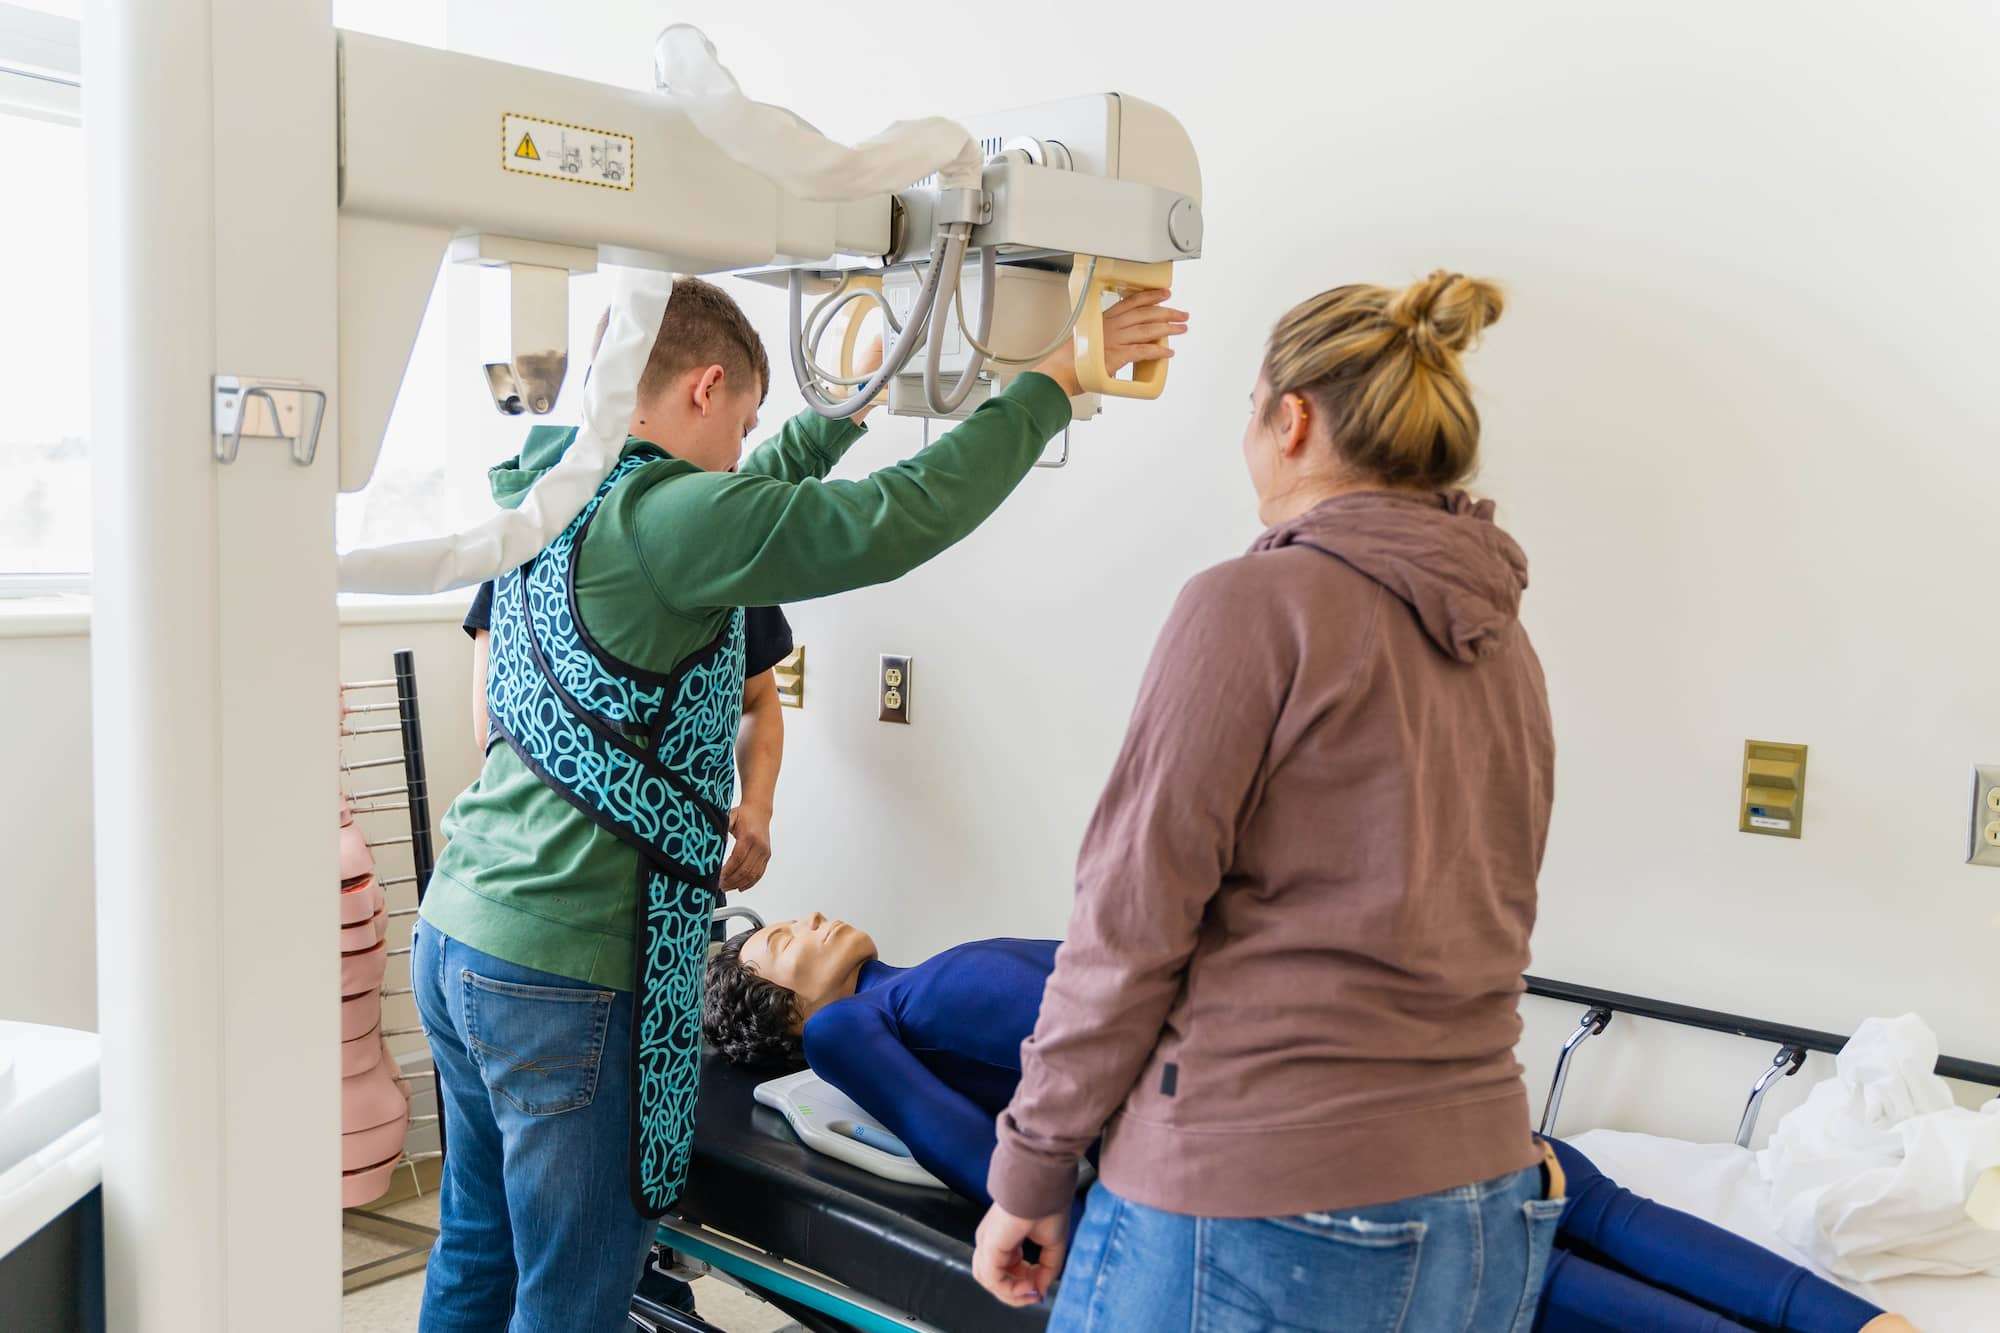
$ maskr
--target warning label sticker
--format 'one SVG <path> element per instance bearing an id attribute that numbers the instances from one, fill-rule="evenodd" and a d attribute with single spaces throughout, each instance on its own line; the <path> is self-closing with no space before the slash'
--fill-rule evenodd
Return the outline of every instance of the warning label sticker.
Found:
<path id="1" fill-rule="evenodd" d="M 502 116 L 501 165 L 506 171 L 572 183 L 624 190 L 633 190 L 635 140 L 630 135 L 512 113 Z"/>

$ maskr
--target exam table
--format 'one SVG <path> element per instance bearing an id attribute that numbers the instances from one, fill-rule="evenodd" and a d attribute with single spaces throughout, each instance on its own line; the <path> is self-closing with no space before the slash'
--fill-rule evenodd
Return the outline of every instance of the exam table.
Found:
<path id="1" fill-rule="evenodd" d="M 974 1234 L 984 1209 L 944 1191 L 897 1184 L 806 1148 L 777 1112 L 753 1102 L 754 1087 L 774 1076 L 770 1069 L 743 1069 L 708 1051 L 704 1055 L 691 1175 L 676 1215 L 663 1219 L 661 1240 L 679 1253 L 748 1285 L 833 1318 L 833 1326 L 864 1330 L 940 1330 L 944 1333 L 1021 1333 L 1045 1328 L 1047 1310 L 1007 1308 L 985 1293 L 970 1273 Z"/>

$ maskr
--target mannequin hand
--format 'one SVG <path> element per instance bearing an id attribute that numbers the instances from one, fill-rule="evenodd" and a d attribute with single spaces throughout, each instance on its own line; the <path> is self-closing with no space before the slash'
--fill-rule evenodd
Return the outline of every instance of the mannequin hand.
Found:
<path id="1" fill-rule="evenodd" d="M 1067 1253 L 1069 1220 L 1067 1212 L 1032 1220 L 1015 1217 L 996 1204 L 989 1209 L 977 1232 L 973 1269 L 975 1277 L 987 1291 L 1009 1306 L 1027 1306 L 1049 1298 L 1062 1269 Z M 1039 1262 L 1031 1264 L 1025 1259 L 1024 1242 L 1031 1240 L 1040 1246 Z"/>
<path id="2" fill-rule="evenodd" d="M 1167 289 L 1150 289 L 1123 298 L 1105 311 L 1103 318 L 1106 373 L 1115 375 L 1125 367 L 1136 362 L 1170 359 L 1174 354 L 1168 340 L 1188 331 L 1189 313 L 1162 304 L 1171 295 Z M 1075 353 L 1071 344 L 1048 357 L 1033 369 L 1054 379 L 1072 398 L 1082 392 L 1074 369 Z"/>
<path id="3" fill-rule="evenodd" d="M 721 886 L 725 894 L 748 891 L 762 879 L 771 858 L 770 832 L 772 813 L 768 808 L 740 804 L 730 814 L 729 829 L 734 845 L 721 873 Z"/>
<path id="4" fill-rule="evenodd" d="M 1886 1313 L 1872 1320 L 1862 1328 L 1861 1333 L 1918 1333 L 1917 1328 L 1901 1315 Z"/>

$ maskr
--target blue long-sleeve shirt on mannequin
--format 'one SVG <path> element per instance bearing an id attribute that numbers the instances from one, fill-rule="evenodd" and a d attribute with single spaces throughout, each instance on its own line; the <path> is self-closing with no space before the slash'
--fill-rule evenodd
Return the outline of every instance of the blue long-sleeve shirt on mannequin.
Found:
<path id="1" fill-rule="evenodd" d="M 1045 980 L 1053 969 L 1056 941 L 997 939 L 965 943 L 906 970 L 871 961 L 862 967 L 855 995 L 821 1009 L 803 1027 L 805 1057 L 815 1071 L 876 1117 L 909 1148 L 917 1161 L 961 1195 L 987 1204 L 986 1169 L 996 1144 L 995 1120 L 1010 1100 L 1020 1077 L 1020 1045 L 1036 1024 Z"/>
<path id="2" fill-rule="evenodd" d="M 987 1204 L 987 1168 L 996 1144 L 995 1119 L 1010 1101 L 1020 1077 L 1020 1045 L 1033 1031 L 1059 942 L 997 938 L 960 945 L 906 970 L 871 961 L 861 968 L 855 994 L 820 1009 L 803 1027 L 804 1050 L 811 1067 L 900 1138 L 918 1162 L 958 1193 Z M 1623 1190 L 1569 1145 L 1550 1141 L 1567 1177 L 1568 1198 L 1544 1289 L 1536 1333 L 1855 1333 L 1881 1311 L 1780 1257 L 1712 1225 Z"/>

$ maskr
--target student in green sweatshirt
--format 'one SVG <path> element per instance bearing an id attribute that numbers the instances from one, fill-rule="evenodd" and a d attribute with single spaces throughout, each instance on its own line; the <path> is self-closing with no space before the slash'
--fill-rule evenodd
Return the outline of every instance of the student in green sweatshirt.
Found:
<path id="1" fill-rule="evenodd" d="M 552 1328 L 610 1332 L 621 1327 L 660 1212 L 670 1205 L 685 1177 L 698 1075 L 700 976 L 734 788 L 733 748 L 743 686 L 742 608 L 799 601 L 892 580 L 960 541 L 997 509 L 1069 420 L 1069 398 L 1079 392 L 1067 348 L 1017 380 L 916 456 L 856 481 L 823 480 L 865 428 L 804 413 L 743 458 L 769 383 L 768 359 L 752 325 L 719 287 L 679 278 L 644 373 L 624 455 L 581 515 L 536 558 L 495 585 L 488 706 L 492 731 L 483 772 L 445 817 L 447 844 L 425 897 L 414 951 L 416 998 L 435 1058 L 449 1153 L 421 1323 L 424 1333 Z M 1187 319 L 1153 291 L 1123 300 L 1104 316 L 1108 366 L 1163 358 Z M 496 502 L 511 506 L 562 456 L 575 431 L 541 427 L 491 476 Z"/>

